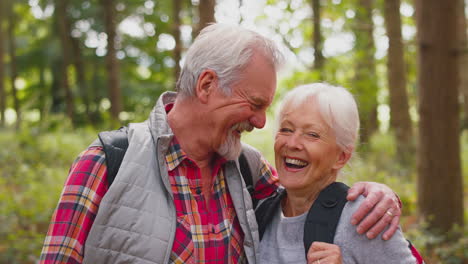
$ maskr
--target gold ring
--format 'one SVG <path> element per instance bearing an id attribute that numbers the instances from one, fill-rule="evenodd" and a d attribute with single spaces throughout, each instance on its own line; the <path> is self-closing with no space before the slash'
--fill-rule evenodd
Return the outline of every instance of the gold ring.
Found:
<path id="1" fill-rule="evenodd" d="M 387 210 L 386 213 L 387 214 L 392 217 L 395 215 L 389 210 Z"/>

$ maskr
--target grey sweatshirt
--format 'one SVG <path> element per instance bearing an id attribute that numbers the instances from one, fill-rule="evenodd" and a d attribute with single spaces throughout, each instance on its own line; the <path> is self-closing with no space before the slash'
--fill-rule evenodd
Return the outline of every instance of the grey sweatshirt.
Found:
<path id="1" fill-rule="evenodd" d="M 380 234 L 377 238 L 370 240 L 365 235 L 359 235 L 356 231 L 356 226 L 351 225 L 351 217 L 365 198 L 361 196 L 355 201 L 346 203 L 339 220 L 334 239 L 334 243 L 340 247 L 344 264 L 373 264 L 377 263 L 382 264 L 392 263 L 397 264 L 416 263 L 416 259 L 413 256 L 408 246 L 408 243 L 399 228 L 390 240 L 384 241 Z M 272 222 L 265 232 L 260 245 L 259 263 L 263 264 L 298 263 L 306 263 L 305 253 L 303 241 L 303 229 L 307 213 L 300 216 L 292 217 L 284 217 L 280 207 Z"/>

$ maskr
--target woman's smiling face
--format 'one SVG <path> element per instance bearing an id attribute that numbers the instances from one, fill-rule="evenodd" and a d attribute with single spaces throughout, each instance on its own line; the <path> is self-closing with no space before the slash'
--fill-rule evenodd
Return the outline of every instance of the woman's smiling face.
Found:
<path id="1" fill-rule="evenodd" d="M 309 100 L 298 106 L 294 106 L 284 109 L 279 121 L 279 128 L 275 138 L 275 146 L 274 144 L 276 166 L 279 176 L 280 183 L 288 190 L 307 190 L 313 188 L 319 188 L 320 190 L 336 180 L 337 172 L 347 161 L 346 156 L 336 143 L 336 138 L 332 128 L 330 128 L 320 114 L 314 100 Z"/>

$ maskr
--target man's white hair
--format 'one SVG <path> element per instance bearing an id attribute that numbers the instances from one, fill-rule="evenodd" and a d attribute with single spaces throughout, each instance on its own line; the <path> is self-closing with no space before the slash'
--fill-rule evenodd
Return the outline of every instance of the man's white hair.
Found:
<path id="1" fill-rule="evenodd" d="M 284 59 L 283 56 L 273 41 L 255 32 L 236 25 L 212 24 L 203 29 L 188 50 L 185 58 L 185 62 L 176 85 L 176 89 L 181 97 L 189 97 L 194 96 L 195 88 L 198 79 L 203 70 L 210 69 L 217 73 L 219 81 L 219 86 L 225 95 L 230 95 L 231 91 L 231 85 L 242 79 L 242 69 L 248 65 L 253 54 L 258 52 L 272 64 L 277 71 L 282 64 Z"/>
<path id="2" fill-rule="evenodd" d="M 283 99 L 277 113 L 276 119 L 277 125 L 277 131 L 282 118 L 287 111 L 291 111 L 303 104 L 317 104 L 318 110 L 321 116 L 330 128 L 332 129 L 336 136 L 336 141 L 339 147 L 344 151 L 351 153 L 354 151 L 358 136 L 360 123 L 357 105 L 354 98 L 350 92 L 344 88 L 324 83 L 315 83 L 299 86 L 288 92 Z M 309 113 L 303 113 L 304 116 Z"/>

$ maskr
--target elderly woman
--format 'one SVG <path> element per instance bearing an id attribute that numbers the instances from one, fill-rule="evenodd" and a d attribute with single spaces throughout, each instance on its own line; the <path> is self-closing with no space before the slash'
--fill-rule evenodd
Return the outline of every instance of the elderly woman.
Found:
<path id="1" fill-rule="evenodd" d="M 279 190 L 275 195 L 259 202 L 256 212 L 261 238 L 259 263 L 306 263 L 305 249 L 313 240 L 328 241 L 312 243 L 313 253 L 309 254 L 309 263 L 380 263 L 417 263 L 400 229 L 390 240 L 374 239 L 370 240 L 364 236 L 357 233 L 355 226 L 351 225 L 351 216 L 363 200 L 363 196 L 352 202 L 347 202 L 345 196 L 348 187 L 341 183 L 336 182 L 339 172 L 348 162 L 354 151 L 359 129 L 359 119 L 357 107 L 353 96 L 344 88 L 319 83 L 297 87 L 288 93 L 282 102 L 277 119 L 278 125 L 274 146 L 276 167 L 281 185 L 285 188 Z M 339 207 L 332 212 L 339 212 L 335 217 L 338 225 L 333 226 L 332 221 L 327 218 L 325 211 L 333 207 Z M 318 215 L 312 208 L 323 207 Z"/>

